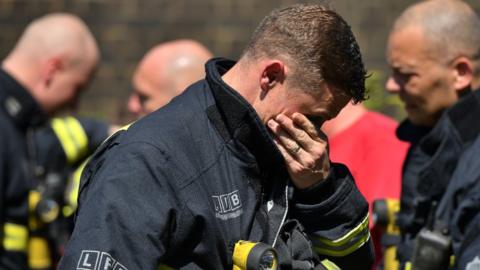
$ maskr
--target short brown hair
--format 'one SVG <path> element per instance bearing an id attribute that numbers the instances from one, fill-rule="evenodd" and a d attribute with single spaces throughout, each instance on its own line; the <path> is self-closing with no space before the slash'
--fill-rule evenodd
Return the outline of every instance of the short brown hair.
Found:
<path id="1" fill-rule="evenodd" d="M 312 86 L 317 85 L 324 81 L 328 84 L 337 88 L 352 98 L 355 103 L 365 100 L 365 83 L 366 73 L 358 45 L 349 26 L 342 17 L 332 10 L 320 5 L 311 4 L 309 5 L 297 5 L 275 10 L 265 17 L 255 31 L 244 53 L 244 57 L 282 57 L 293 66 L 293 83 L 305 91 L 311 91 Z"/>

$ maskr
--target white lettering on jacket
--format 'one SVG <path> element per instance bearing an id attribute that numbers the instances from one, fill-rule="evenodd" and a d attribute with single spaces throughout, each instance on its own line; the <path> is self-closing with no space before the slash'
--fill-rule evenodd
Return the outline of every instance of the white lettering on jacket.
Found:
<path id="1" fill-rule="evenodd" d="M 80 256 L 77 266 L 77 270 L 129 270 L 116 260 L 107 252 L 102 252 L 94 250 L 83 250 Z"/>
<path id="2" fill-rule="evenodd" d="M 212 196 L 214 204 L 215 210 L 215 216 L 220 219 L 225 220 L 238 217 L 243 213 L 241 199 L 238 190 L 233 191 L 233 192 L 226 194 L 216 196 Z"/>

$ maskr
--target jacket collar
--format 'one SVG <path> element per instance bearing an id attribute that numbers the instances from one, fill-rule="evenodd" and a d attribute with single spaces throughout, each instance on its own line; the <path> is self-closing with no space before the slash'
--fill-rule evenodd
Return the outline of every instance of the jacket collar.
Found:
<path id="1" fill-rule="evenodd" d="M 449 182 L 457 162 L 464 149 L 480 134 L 480 125 L 477 124 L 480 113 L 480 91 L 475 91 L 463 97 L 453 106 L 446 111 L 435 126 L 428 133 L 418 127 L 415 129 L 418 134 L 425 132 L 423 136 L 416 140 L 418 143 L 412 146 L 409 152 L 409 159 L 416 160 L 413 155 L 417 158 L 421 157 L 427 161 L 418 168 L 418 177 L 416 189 L 419 193 L 427 198 L 436 198 L 442 195 Z M 417 164 L 412 164 L 411 167 L 420 166 Z"/>
<path id="2" fill-rule="evenodd" d="M 477 124 L 480 116 L 480 90 L 471 92 L 462 98 L 449 110 L 447 110 L 445 118 L 447 117 L 460 136 L 460 137 L 464 143 L 470 142 L 476 138 L 480 133 L 480 125 Z"/>
<path id="3" fill-rule="evenodd" d="M 396 131 L 396 135 L 400 140 L 414 144 L 416 143 L 426 135 L 431 129 L 430 127 L 420 126 L 414 124 L 408 119 L 406 119 L 399 125 Z"/>
<path id="4" fill-rule="evenodd" d="M 3 69 L 0 69 L 0 110 L 4 111 L 6 114 L 14 123 L 19 129 L 25 132 L 30 127 L 36 127 L 46 123 L 47 117 L 45 113 L 27 90 Z"/>
<path id="5" fill-rule="evenodd" d="M 224 127 L 219 126 L 219 121 L 213 121 L 218 130 L 225 129 L 225 139 L 234 139 L 240 141 L 255 157 L 260 167 L 260 171 L 265 173 L 270 176 L 274 175 L 279 176 L 286 175 L 286 170 L 283 157 L 277 148 L 265 126 L 261 121 L 253 107 L 235 90 L 229 86 L 222 80 L 221 76 L 227 72 L 236 62 L 227 59 L 215 58 L 206 63 L 206 79 L 212 91 L 214 97 L 216 101 L 216 105 L 222 120 Z"/>
<path id="6" fill-rule="evenodd" d="M 477 122 L 480 115 L 480 90 L 474 91 L 461 98 L 458 102 L 444 112 L 436 125 L 432 128 L 414 125 L 407 119 L 402 122 L 397 129 L 397 136 L 400 140 L 409 142 L 414 144 L 422 140 L 442 140 L 444 132 L 450 133 L 454 132 L 459 135 L 460 140 L 464 143 L 470 142 L 480 134 L 480 125 L 472 124 Z"/>

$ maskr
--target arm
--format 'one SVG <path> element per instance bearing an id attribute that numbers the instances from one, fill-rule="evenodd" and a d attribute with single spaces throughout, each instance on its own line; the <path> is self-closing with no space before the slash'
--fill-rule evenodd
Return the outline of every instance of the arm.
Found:
<path id="1" fill-rule="evenodd" d="M 103 149 L 112 148 L 110 140 L 97 153 L 91 160 L 82 176 L 82 182 L 80 190 L 79 205 L 75 227 L 70 241 L 67 247 L 59 269 L 75 269 L 79 265 L 90 266 L 98 261 L 103 269 L 114 269 L 116 263 L 124 267 L 118 269 L 154 269 L 167 257 L 167 247 L 171 246 L 169 242 L 173 234 L 173 223 L 181 224 L 176 218 L 181 216 L 179 203 L 175 201 L 171 187 L 166 179 L 160 174 L 160 167 L 165 159 L 157 149 L 146 143 L 137 143 L 114 147 L 105 153 Z"/>
<path id="2" fill-rule="evenodd" d="M 98 146 L 109 136 L 109 130 L 110 126 L 105 122 L 88 118 L 77 118 L 69 116 L 52 119 L 49 126 L 37 131 L 35 134 L 36 154 L 37 162 L 48 171 L 63 171 L 69 165 L 78 165 L 88 156 L 93 153 Z"/>
<path id="3" fill-rule="evenodd" d="M 470 264 L 472 269 L 474 269 L 473 265 L 476 265 L 476 267 L 480 267 L 480 207 L 480 203 L 477 203 L 477 207 L 479 207 L 476 211 L 476 216 L 469 223 L 465 235 L 464 240 L 461 245 L 456 257 L 457 263 L 457 269 L 470 269 L 466 267 Z"/>
<path id="4" fill-rule="evenodd" d="M 316 185 L 304 190 L 295 190 L 292 215 L 304 225 L 309 235 L 317 254 L 322 258 L 326 258 L 335 263 L 342 269 L 369 269 L 373 261 L 374 253 L 368 227 L 368 205 L 356 187 L 348 170 L 343 164 L 333 164 L 328 178 Z"/>
<path id="5" fill-rule="evenodd" d="M 321 257 L 329 259 L 344 269 L 369 268 L 373 261 L 373 251 L 368 226 L 368 204 L 355 186 L 353 178 L 345 166 L 338 164 L 331 165 L 328 156 L 328 146 L 326 140 L 312 122 L 303 115 L 295 112 L 291 118 L 281 115 L 268 123 L 275 136 L 275 141 L 285 160 L 291 179 L 297 189 L 293 199 L 293 216 L 301 222 L 309 234 L 315 249 Z"/>
<path id="6" fill-rule="evenodd" d="M 88 144 L 89 154 L 93 153 L 98 146 L 110 135 L 117 131 L 120 127 L 111 126 L 106 122 L 91 118 L 79 117 L 78 119 L 88 138 Z"/>

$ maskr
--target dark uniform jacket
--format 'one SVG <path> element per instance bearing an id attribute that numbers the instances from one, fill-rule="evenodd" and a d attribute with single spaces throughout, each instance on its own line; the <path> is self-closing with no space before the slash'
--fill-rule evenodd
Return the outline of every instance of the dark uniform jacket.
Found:
<path id="1" fill-rule="evenodd" d="M 456 104 L 445 112 L 433 129 L 417 127 L 406 121 L 397 130 L 400 139 L 410 141 L 412 144 L 404 164 L 400 213 L 398 217 L 398 224 L 401 230 L 402 239 L 397 249 L 397 257 L 403 265 L 412 259 L 415 239 L 422 228 L 429 227 L 434 230 L 444 232 L 452 238 L 453 255 L 458 256 L 461 246 L 465 239 L 466 234 L 474 224 L 479 223 L 473 220 L 478 219 L 479 205 L 479 173 L 480 163 L 478 157 L 480 149 L 478 145 L 480 136 L 480 92 L 476 91 L 469 94 L 460 99 Z M 480 249 L 479 242 L 474 245 L 476 255 Z M 476 189 L 476 193 L 472 191 Z M 462 267 L 458 269 L 466 269 Z"/>
<path id="2" fill-rule="evenodd" d="M 32 146 L 29 147 L 29 136 L 31 128 L 36 127 L 43 123 L 46 118 L 45 114 L 27 91 L 9 75 L 4 71 L 0 69 L 0 242 L 0 269 L 26 269 L 27 265 L 26 255 L 28 231 L 27 225 L 28 213 L 28 195 L 31 185 L 31 162 L 29 162 L 28 153 Z"/>
<path id="3" fill-rule="evenodd" d="M 35 269 L 54 269 L 56 264 L 59 260 L 67 240 L 73 228 L 73 212 L 76 206 L 79 179 L 74 172 L 87 157 L 92 154 L 95 150 L 108 136 L 109 125 L 104 122 L 88 118 L 68 116 L 52 118 L 49 123 L 34 133 L 33 140 L 35 146 L 33 159 L 35 163 L 34 177 L 35 182 L 30 195 L 31 201 L 29 205 L 32 213 L 30 223 L 36 225 L 30 227 L 30 239 L 37 241 L 44 240 L 45 246 L 30 249 L 30 268 Z M 45 249 L 49 249 L 49 253 L 44 253 Z"/>
<path id="4" fill-rule="evenodd" d="M 338 164 L 333 164 L 329 178 L 320 184 L 303 191 L 296 190 L 288 184 L 289 178 L 283 158 L 254 110 L 241 96 L 222 81 L 221 76 L 235 63 L 227 60 L 215 59 L 207 63 L 207 79 L 193 85 L 168 105 L 133 124 L 127 131 L 118 133 L 99 148 L 83 172 L 75 227 L 59 269 L 156 269 L 160 264 L 183 269 L 232 269 L 232 254 L 235 243 L 240 240 L 263 242 L 280 249 L 282 268 L 311 269 L 317 253 L 320 261 L 327 258 L 345 269 L 369 269 L 373 256 L 368 228 L 368 205 L 357 189 L 347 168 Z M 289 251 L 285 246 L 301 248 Z M 292 253 L 285 256 L 282 252 Z"/>

